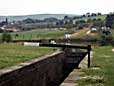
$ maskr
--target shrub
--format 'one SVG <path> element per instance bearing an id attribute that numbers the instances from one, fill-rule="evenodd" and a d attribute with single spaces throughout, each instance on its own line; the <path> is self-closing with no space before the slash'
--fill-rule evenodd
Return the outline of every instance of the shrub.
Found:
<path id="1" fill-rule="evenodd" d="M 114 43 L 113 44 L 114 40 L 114 39 L 112 35 L 108 35 L 102 34 L 100 37 L 99 42 L 101 46 L 110 45 L 110 44 L 113 45 Z"/>
<path id="2" fill-rule="evenodd" d="M 12 40 L 11 34 L 9 34 L 9 33 L 5 31 L 6 32 L 3 32 L 1 39 L 2 42 L 11 42 Z"/>

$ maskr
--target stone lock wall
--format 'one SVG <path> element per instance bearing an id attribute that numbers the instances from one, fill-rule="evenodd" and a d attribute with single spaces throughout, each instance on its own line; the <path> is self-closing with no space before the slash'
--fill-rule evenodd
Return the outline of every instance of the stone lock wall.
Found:
<path id="1" fill-rule="evenodd" d="M 64 75 L 63 70 L 64 72 L 64 70 L 63 66 L 64 68 L 65 58 L 65 53 L 61 51 L 60 53 L 60 51 L 58 52 L 57 52 L 51 55 L 39 58 L 32 61 L 31 62 L 23 63 L 18 66 L 9 68 L 10 69 L 6 69 L 0 70 L 0 86 L 58 86 L 59 83 L 60 85 L 60 81 Z"/>
<path id="2" fill-rule="evenodd" d="M 74 57 L 71 51 L 71 49 L 68 49 L 64 51 L 59 51 L 47 56 L 44 56 L 37 59 L 35 59 L 29 62 L 22 63 L 17 66 L 15 66 L 8 68 L 0 70 L 0 86 L 59 86 L 62 82 L 75 67 L 79 67 L 78 66 L 80 62 L 84 57 L 87 54 L 85 53 L 81 53 L 83 54 L 77 53 L 75 57 L 77 58 L 77 63 L 67 63 L 67 61 L 70 55 L 70 59 L 72 57 Z"/>

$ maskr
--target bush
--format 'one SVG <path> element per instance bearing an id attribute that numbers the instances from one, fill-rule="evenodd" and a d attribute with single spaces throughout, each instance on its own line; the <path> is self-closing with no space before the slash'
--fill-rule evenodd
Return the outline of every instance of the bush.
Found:
<path id="1" fill-rule="evenodd" d="M 101 46 L 109 45 L 113 45 L 114 43 L 114 39 L 112 35 L 108 35 L 102 34 L 100 38 L 99 42 Z"/>
<path id="2" fill-rule="evenodd" d="M 2 42 L 11 42 L 12 40 L 11 34 L 10 34 L 7 32 L 3 32 L 1 39 Z"/>
<path id="3" fill-rule="evenodd" d="M 112 43 L 111 43 L 114 48 L 114 39 L 113 37 Z"/>

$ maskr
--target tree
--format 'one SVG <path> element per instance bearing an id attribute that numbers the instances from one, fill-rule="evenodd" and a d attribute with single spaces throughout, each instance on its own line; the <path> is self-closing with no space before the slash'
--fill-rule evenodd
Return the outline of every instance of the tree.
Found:
<path id="1" fill-rule="evenodd" d="M 73 20 L 69 20 L 69 24 L 73 24 Z"/>
<path id="2" fill-rule="evenodd" d="M 43 22 L 43 20 L 34 19 L 28 18 L 22 21 L 27 24 L 33 23 L 36 23 Z"/>
<path id="3" fill-rule="evenodd" d="M 68 21 L 64 21 L 64 24 L 68 24 Z"/>
<path id="4" fill-rule="evenodd" d="M 103 15 L 101 13 L 97 13 L 98 16 Z"/>
<path id="5" fill-rule="evenodd" d="M 112 27 L 114 23 L 114 14 L 109 14 L 108 16 L 107 14 L 106 20 L 106 24 L 105 22 L 106 27 L 114 28 Z"/>
<path id="6" fill-rule="evenodd" d="M 96 13 L 92 13 L 91 16 L 97 16 L 97 14 Z"/>
<path id="7" fill-rule="evenodd" d="M 5 31 L 4 33 L 3 31 L 2 38 L 2 42 L 11 42 L 12 40 L 11 34 L 9 34 L 9 33 Z"/>
<path id="8" fill-rule="evenodd" d="M 44 22 L 54 22 L 58 21 L 58 19 L 56 18 L 51 17 L 53 18 L 46 18 L 45 17 Z"/>
<path id="9" fill-rule="evenodd" d="M 0 33 L 4 32 L 2 31 L 4 30 L 0 29 Z"/>
<path id="10" fill-rule="evenodd" d="M 98 17 L 97 21 L 101 21 L 103 19 L 99 18 Z"/>
<path id="11" fill-rule="evenodd" d="M 64 20 L 70 18 L 68 16 L 64 16 Z"/>
<path id="12" fill-rule="evenodd" d="M 113 44 L 113 39 L 114 39 L 112 35 L 111 34 L 107 35 L 106 34 L 102 34 L 100 37 L 100 38 L 99 42 L 101 46 L 110 45 L 108 44 Z"/>
<path id="13" fill-rule="evenodd" d="M 92 21 L 94 22 L 98 19 L 95 18 L 93 18 Z"/>
<path id="14" fill-rule="evenodd" d="M 79 20 L 79 23 L 86 23 L 86 21 L 84 20 Z"/>
<path id="15" fill-rule="evenodd" d="M 56 25 L 63 25 L 64 23 L 64 21 L 60 20 L 56 22 Z"/>
<path id="16" fill-rule="evenodd" d="M 87 15 L 83 14 L 82 17 L 85 18 L 86 16 Z"/>
<path id="17" fill-rule="evenodd" d="M 92 20 L 93 24 L 93 27 L 100 28 L 105 26 L 104 20 L 103 22 L 101 19 L 101 18 L 96 19 L 96 18 Z"/>
<path id="18" fill-rule="evenodd" d="M 87 15 L 85 16 L 90 17 L 90 13 L 89 12 L 85 14 Z"/>
<path id="19" fill-rule="evenodd" d="M 92 22 L 92 19 L 90 17 L 87 21 L 88 23 Z"/>

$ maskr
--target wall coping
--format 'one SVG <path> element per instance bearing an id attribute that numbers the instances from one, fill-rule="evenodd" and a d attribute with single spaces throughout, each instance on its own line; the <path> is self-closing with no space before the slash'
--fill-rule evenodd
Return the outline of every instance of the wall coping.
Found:
<path id="1" fill-rule="evenodd" d="M 43 61 L 44 60 L 48 58 L 50 58 L 57 55 L 61 53 L 64 53 L 64 51 L 57 51 L 53 53 L 52 54 L 43 56 L 30 60 L 31 61 L 26 61 L 22 63 L 20 63 L 14 66 L 8 67 L 1 69 L 0 70 L 0 76 L 2 76 L 4 74 L 15 71 L 16 70 L 20 69 L 33 64 L 37 62 Z"/>

